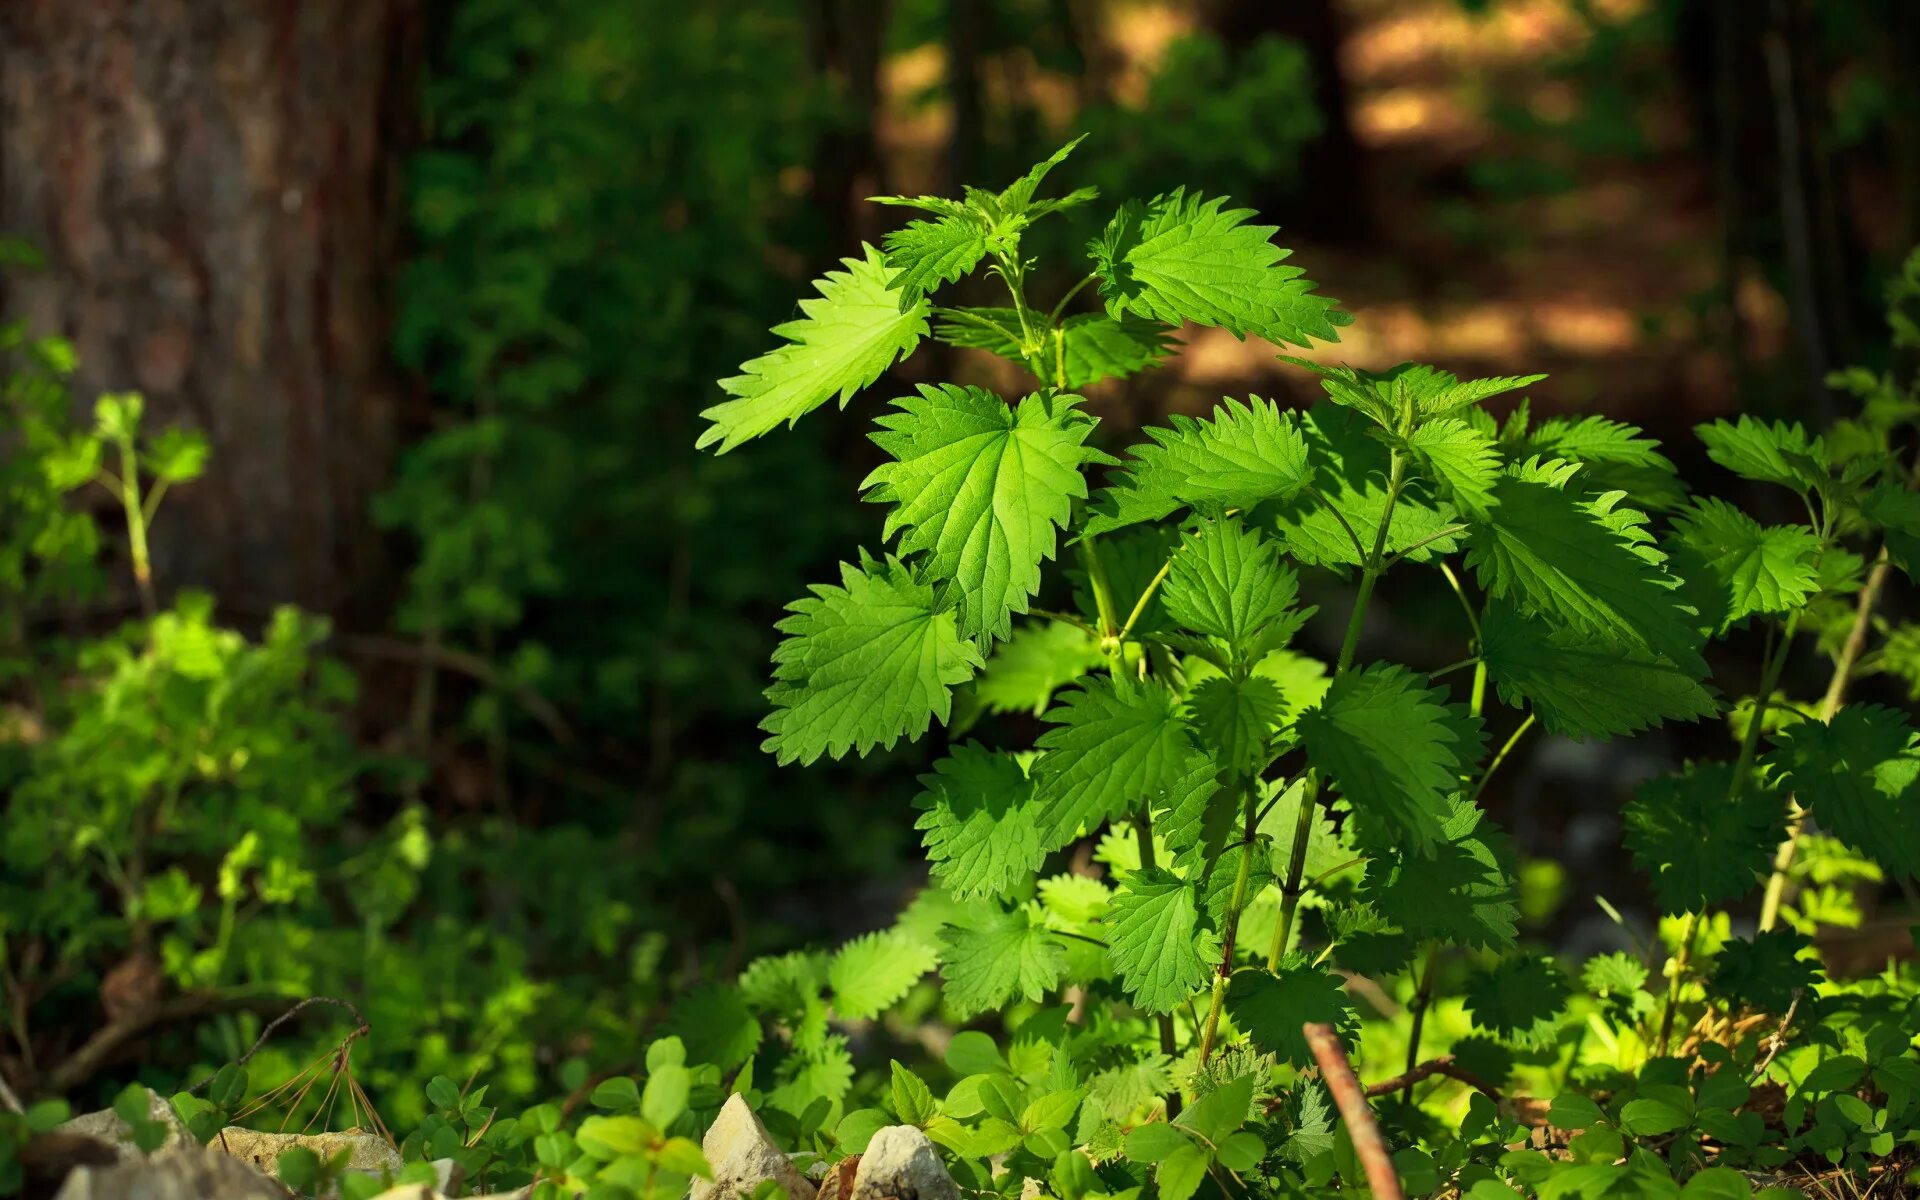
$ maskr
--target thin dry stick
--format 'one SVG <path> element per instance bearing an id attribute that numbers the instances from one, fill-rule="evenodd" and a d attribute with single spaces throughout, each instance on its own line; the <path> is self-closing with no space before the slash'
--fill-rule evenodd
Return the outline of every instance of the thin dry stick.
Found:
<path id="1" fill-rule="evenodd" d="M 24 1115 L 25 1110 L 18 1098 L 8 1085 L 3 1075 L 0 1075 L 0 1102 L 15 1113 Z"/>
<path id="2" fill-rule="evenodd" d="M 265 1026 L 253 1045 L 232 1064 L 238 1066 L 243 1066 L 250 1061 L 283 1024 L 304 1010 L 315 1005 L 332 1005 L 346 1009 L 354 1018 L 357 1028 L 349 1038 L 358 1037 L 370 1031 L 370 1025 L 355 1005 L 348 1001 L 332 997 L 316 996 L 299 1001 Z M 209 1085 L 217 1075 L 208 1076 L 186 1089 L 189 1094 L 197 1093 Z"/>
<path id="3" fill-rule="evenodd" d="M 1303 1024 L 1303 1032 L 1324 1079 L 1346 1124 L 1357 1156 L 1363 1165 L 1371 1192 L 1377 1200 L 1404 1200 L 1404 1193 L 1365 1094 L 1331 1025 L 1311 1022 Z"/>
<path id="4" fill-rule="evenodd" d="M 1437 1075 L 1453 1079 L 1467 1085 L 1497 1101 L 1503 1098 L 1500 1091 L 1469 1071 L 1456 1065 L 1452 1055 L 1443 1055 L 1419 1064 L 1403 1073 L 1367 1086 L 1364 1094 L 1369 1098 L 1389 1095 L 1396 1091 L 1409 1088 L 1423 1080 Z"/>

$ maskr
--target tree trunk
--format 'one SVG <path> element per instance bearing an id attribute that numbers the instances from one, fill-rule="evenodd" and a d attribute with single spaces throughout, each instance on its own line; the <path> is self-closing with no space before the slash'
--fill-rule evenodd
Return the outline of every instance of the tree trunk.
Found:
<path id="1" fill-rule="evenodd" d="M 387 286 L 401 213 L 399 167 L 412 130 L 422 0 L 8 0 L 0 4 L 0 231 L 33 241 L 49 261 L 45 273 L 9 280 L 3 306 L 41 332 L 69 336 L 81 360 L 74 393 L 84 407 L 102 390 L 144 391 L 152 423 L 197 426 L 213 445 L 207 475 L 170 498 L 156 530 L 155 569 L 161 588 L 209 587 L 230 615 L 255 616 L 284 601 L 335 614 L 357 608 L 382 590 L 380 541 L 369 520 L 370 497 L 386 483 L 396 429 L 397 381 L 389 367 Z"/>

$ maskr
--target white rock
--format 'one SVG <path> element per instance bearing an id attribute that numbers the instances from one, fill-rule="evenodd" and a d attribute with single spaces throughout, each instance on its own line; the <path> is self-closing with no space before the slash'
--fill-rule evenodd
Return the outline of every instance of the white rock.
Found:
<path id="1" fill-rule="evenodd" d="M 787 1192 L 788 1200 L 814 1200 L 815 1189 L 773 1141 L 742 1095 L 731 1095 L 706 1134 L 702 1149 L 715 1175 L 712 1181 L 694 1178 L 689 1200 L 745 1200 L 762 1180 L 776 1179 Z"/>
<path id="2" fill-rule="evenodd" d="M 935 1148 L 924 1132 L 912 1126 L 886 1126 L 875 1133 L 860 1158 L 850 1200 L 959 1200 L 959 1189 L 941 1162 Z"/>
<path id="3" fill-rule="evenodd" d="M 59 1126 L 60 1132 L 88 1136 L 111 1146 L 123 1162 L 143 1161 L 148 1155 L 131 1141 L 131 1129 L 112 1108 L 76 1116 Z M 168 1130 L 166 1139 L 156 1151 L 174 1148 L 194 1142 L 193 1138 L 168 1101 L 148 1088 L 148 1105 L 150 1119 L 163 1123 Z"/>
<path id="4" fill-rule="evenodd" d="M 162 1149 L 149 1158 L 136 1158 L 111 1167 L 79 1166 L 69 1173 L 54 1200 L 286 1200 L 286 1191 L 247 1164 L 223 1154 L 208 1151 L 190 1140 L 186 1144 Z"/>

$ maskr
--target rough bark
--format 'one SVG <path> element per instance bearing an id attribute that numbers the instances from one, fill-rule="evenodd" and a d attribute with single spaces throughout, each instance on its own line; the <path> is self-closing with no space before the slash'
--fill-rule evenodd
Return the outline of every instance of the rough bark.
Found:
<path id="1" fill-rule="evenodd" d="M 337 614 L 364 599 L 381 575 L 379 542 L 369 519 L 369 499 L 385 482 L 393 448 L 398 386 L 388 364 L 387 286 L 401 213 L 399 175 L 415 105 L 421 0 L 12 0 L 0 5 L 0 230 L 35 242 L 49 261 L 45 273 L 6 281 L 5 309 L 74 342 L 82 363 L 74 392 L 84 406 L 101 390 L 140 389 L 154 420 L 202 428 L 214 447 L 207 476 L 172 498 L 156 532 L 156 573 L 163 591 L 189 585 L 213 588 L 226 611 L 245 617 L 286 601 Z"/>

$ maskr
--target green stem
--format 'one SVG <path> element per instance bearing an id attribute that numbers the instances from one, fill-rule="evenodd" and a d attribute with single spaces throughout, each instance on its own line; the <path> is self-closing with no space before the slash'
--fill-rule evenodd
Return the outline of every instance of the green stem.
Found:
<path id="1" fill-rule="evenodd" d="M 1057 323 L 1064 312 L 1067 305 L 1078 293 L 1098 279 L 1098 274 L 1089 274 L 1080 280 L 1061 297 L 1049 315 L 1049 323 Z"/>
<path id="2" fill-rule="evenodd" d="M 1107 654 L 1113 675 L 1117 677 L 1123 673 L 1122 644 L 1119 637 L 1111 588 L 1102 558 L 1093 537 L 1084 537 L 1079 543 L 1083 565 L 1087 571 L 1098 617 L 1103 651 Z"/>
<path id="3" fill-rule="evenodd" d="M 1433 998 L 1439 958 L 1439 947 L 1430 947 L 1414 994 L 1409 1003 L 1411 1022 L 1406 1068 L 1409 1079 L 1402 1093 L 1403 1104 L 1411 1104 L 1413 1096 L 1412 1072 L 1419 1064 L 1424 1020 Z"/>
<path id="4" fill-rule="evenodd" d="M 1819 708 L 1819 720 L 1829 722 L 1842 705 L 1850 677 L 1863 651 L 1877 601 L 1889 575 L 1890 565 L 1887 548 L 1883 545 L 1857 599 L 1854 621 L 1836 659 L 1833 672 Z M 1804 811 L 1790 799 L 1789 823 L 1786 836 L 1777 849 L 1765 891 L 1758 926 L 1762 933 L 1776 926 L 1790 872 L 1804 828 Z"/>
<path id="5" fill-rule="evenodd" d="M 1233 972 L 1239 919 L 1247 901 L 1257 829 L 1258 775 L 1252 775 L 1243 780 L 1245 818 L 1241 852 L 1234 887 L 1226 914 L 1221 959 L 1214 978 L 1211 998 L 1200 1047 L 1200 1061 L 1203 1066 L 1209 1059 L 1215 1043 L 1228 983 Z"/>
<path id="6" fill-rule="evenodd" d="M 1676 1013 L 1682 980 L 1689 966 L 1700 924 L 1700 913 L 1690 911 L 1678 951 L 1673 961 L 1661 1026 L 1656 1045 L 1657 1049 L 1656 1057 L 1666 1057 Z"/>
<path id="7" fill-rule="evenodd" d="M 157 612 L 157 602 L 153 587 L 147 531 L 146 509 L 142 499 L 138 473 L 138 462 L 131 437 L 122 437 L 117 442 L 120 456 L 119 495 L 124 512 L 128 532 L 131 566 L 145 615 L 152 618 Z"/>
<path id="8" fill-rule="evenodd" d="M 1145 588 L 1117 633 L 1118 638 L 1124 641 L 1142 615 L 1159 588 L 1169 575 L 1173 559 L 1171 555 Z"/>
<path id="9" fill-rule="evenodd" d="M 1143 803 L 1133 821 L 1142 870 L 1156 869 L 1157 861 L 1150 808 Z M 1177 1051 L 1172 1014 L 1162 1013 L 1156 1017 L 1161 1053 L 1172 1059 Z M 1177 1116 L 1181 1107 L 1179 1090 L 1175 1087 L 1165 1098 L 1169 1117 Z"/>
<path id="10" fill-rule="evenodd" d="M 1536 723 L 1536 716 L 1530 712 L 1519 726 L 1512 733 L 1488 765 L 1472 793 L 1471 800 L 1477 802 L 1492 776 L 1505 760 L 1521 739 Z"/>
<path id="11" fill-rule="evenodd" d="M 1371 554 L 1366 557 L 1339 657 L 1332 678 L 1336 681 L 1352 665 L 1368 604 L 1381 573 L 1393 513 L 1405 479 L 1405 462 L 1396 451 L 1391 460 L 1387 497 L 1376 533 Z M 1269 970 L 1276 970 L 1289 940 L 1303 890 L 1302 883 L 1319 784 L 1318 772 L 1309 771 L 1291 846 L 1287 872 L 1281 887 L 1281 909 L 1268 959 Z"/>

